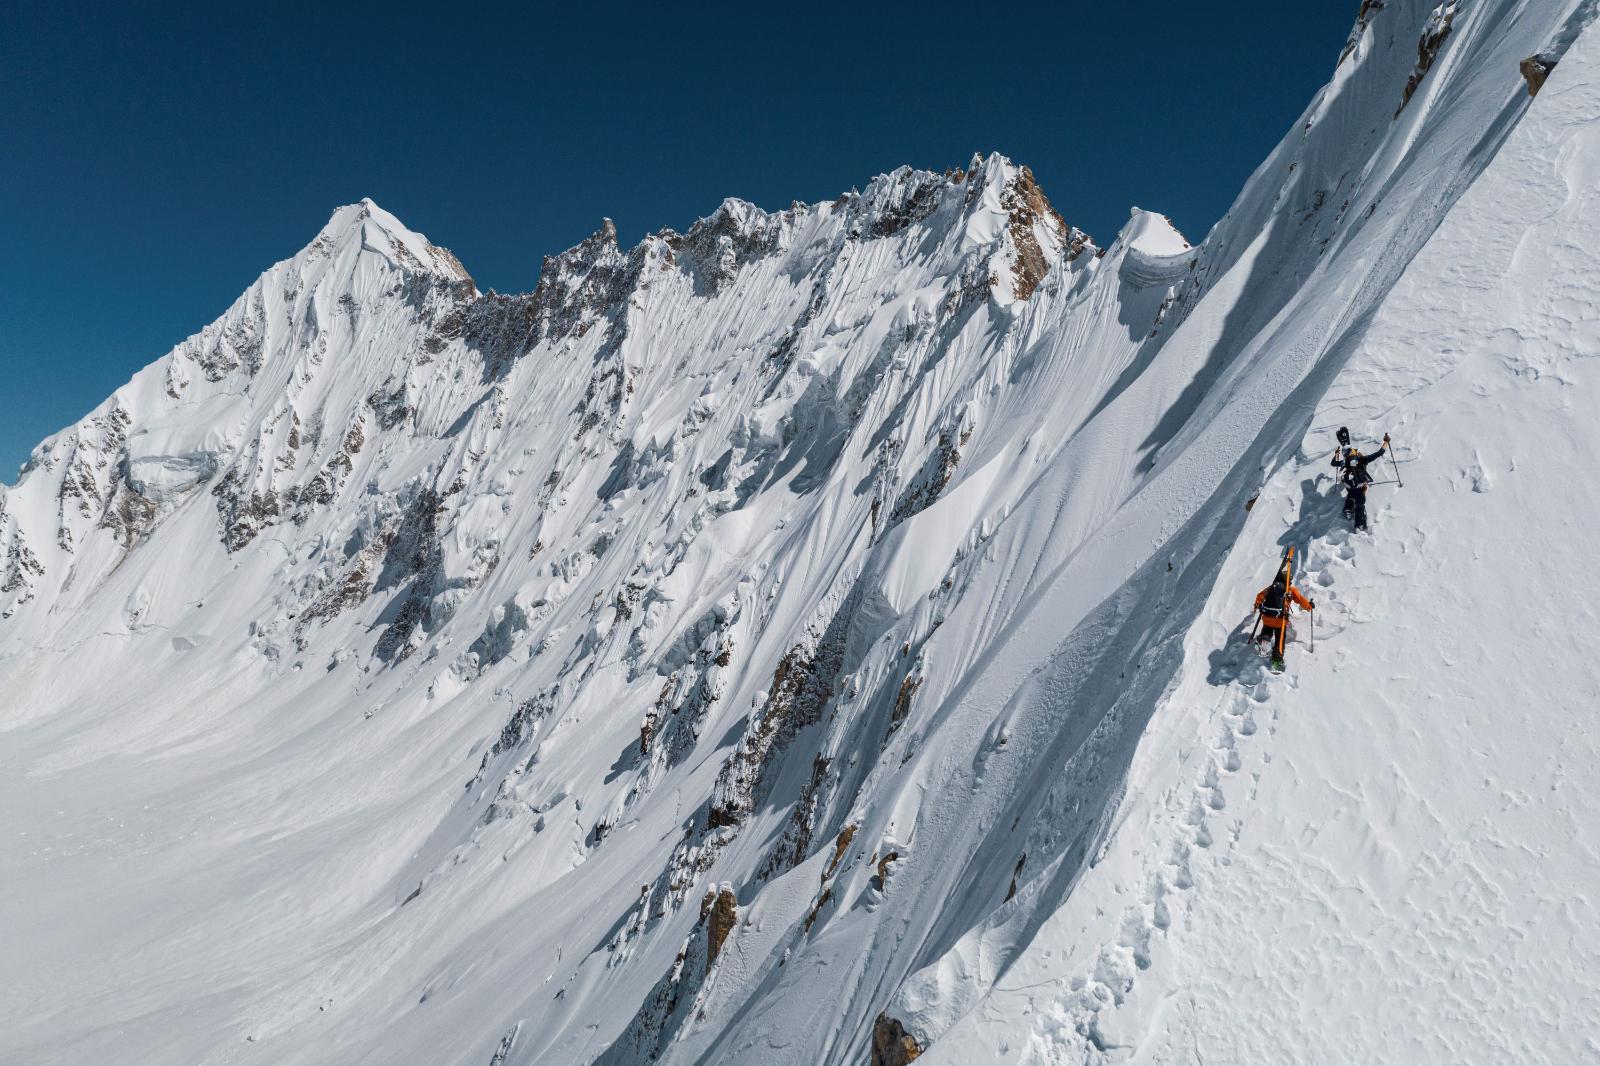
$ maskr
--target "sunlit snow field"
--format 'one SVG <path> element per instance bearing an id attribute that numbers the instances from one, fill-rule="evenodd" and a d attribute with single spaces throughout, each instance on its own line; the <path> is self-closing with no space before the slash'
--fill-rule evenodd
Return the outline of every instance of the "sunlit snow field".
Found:
<path id="1" fill-rule="evenodd" d="M 993 155 L 943 175 L 900 169 L 837 201 L 770 214 L 734 200 L 690 230 L 619 249 L 609 227 L 548 264 L 535 294 L 479 294 L 465 266 L 370 201 L 341 208 L 306 250 L 267 271 L 226 314 L 39 450 L 0 508 L 0 1062 L 885 1063 L 903 1036 L 931 1063 L 1252 1062 L 1572 1063 L 1600 1055 L 1595 762 L 1597 587 L 1584 536 L 1600 515 L 1593 359 L 1600 351 L 1600 58 L 1591 3 L 1482 1 L 1446 9 L 1396 0 L 1365 12 L 1328 85 L 1198 246 L 1148 210 L 1100 245 L 1056 215 L 1023 166 Z M 1246 645 L 1252 599 L 1290 546 L 1317 622 L 1300 616 L 1281 676 Z M 1328 460 L 1341 424 L 1366 448 L 1393 434 L 1365 534 L 1348 531 Z M 1518 65 L 1536 53 L 1559 62 L 1533 98 Z"/>

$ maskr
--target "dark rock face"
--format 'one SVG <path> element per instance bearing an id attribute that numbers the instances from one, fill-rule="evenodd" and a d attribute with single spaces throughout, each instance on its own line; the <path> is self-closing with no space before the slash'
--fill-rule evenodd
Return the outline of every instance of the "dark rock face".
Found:
<path id="1" fill-rule="evenodd" d="M 702 907 L 702 918 L 707 921 L 708 936 L 707 941 L 706 972 L 710 971 L 726 940 L 736 924 L 737 914 L 736 896 L 726 887 L 713 894 L 709 892 Z"/>
<path id="2" fill-rule="evenodd" d="M 749 205 L 726 201 L 709 217 L 699 221 L 682 235 L 665 230 L 660 236 L 680 264 L 693 273 L 697 293 L 707 297 L 717 295 L 736 277 L 740 268 L 753 260 L 769 254 L 778 249 L 783 220 L 783 215 L 767 216 Z"/>
<path id="3" fill-rule="evenodd" d="M 871 1066 L 904 1066 L 919 1057 L 924 1051 L 913 1037 L 905 1031 L 901 1021 L 880 1013 L 874 1025 Z"/>
<path id="4" fill-rule="evenodd" d="M 439 520 L 446 507 L 438 492 L 428 489 L 419 493 L 408 509 L 393 540 L 389 545 L 376 590 L 403 586 L 392 620 L 376 644 L 375 652 L 380 659 L 391 662 L 406 658 L 415 650 L 411 637 L 418 631 L 427 632 L 433 625 L 432 603 L 441 576 L 442 560 Z"/>
<path id="5" fill-rule="evenodd" d="M 801 730 L 819 721 L 833 693 L 843 653 L 850 612 L 848 607 L 838 613 L 813 646 L 797 645 L 777 665 L 767 700 L 759 718 L 724 765 L 707 818 L 708 830 L 741 825 L 755 805 L 765 798 L 765 779 Z"/>
<path id="6" fill-rule="evenodd" d="M 1067 261 L 1075 260 L 1090 243 L 1088 235 L 1070 226 L 1048 201 L 1029 168 L 1024 165 L 1003 192 L 1001 202 L 1009 214 L 1011 239 L 1016 251 L 1013 273 L 1014 291 L 1018 299 L 1027 300 L 1033 295 L 1049 267 L 1049 259 L 1035 234 L 1035 223 L 1041 223 L 1054 230 L 1066 248 Z"/>
<path id="7" fill-rule="evenodd" d="M 1542 87 L 1556 64 L 1556 59 L 1541 55 L 1534 55 L 1523 59 L 1519 66 L 1520 72 L 1525 79 L 1530 97 L 1536 96 Z"/>
<path id="8" fill-rule="evenodd" d="M 251 302 L 236 319 L 208 327 L 187 345 L 186 355 L 201 371 L 206 380 L 216 382 L 241 369 L 249 376 L 254 376 L 261 364 L 263 343 L 267 329 L 265 310 L 257 303 Z"/>
<path id="9" fill-rule="evenodd" d="M 505 1066 L 514 1047 L 522 1026 L 520 1021 L 504 1034 L 489 1062 L 489 1066 Z"/>
<path id="10" fill-rule="evenodd" d="M 624 254 L 617 245 L 615 225 L 607 218 L 596 232 L 566 252 L 545 258 L 534 292 L 510 295 L 493 292 L 463 295 L 434 319 L 432 330 L 422 343 L 423 364 L 457 340 L 481 356 L 485 381 L 499 381 L 524 354 L 543 341 L 572 336 L 581 337 L 601 321 L 614 316 L 640 278 L 645 256 L 645 245 Z"/>
<path id="11" fill-rule="evenodd" d="M 1339 57 L 1340 64 L 1356 49 L 1366 28 L 1374 16 L 1386 6 L 1384 0 L 1362 0 L 1355 24 Z"/>
<path id="12" fill-rule="evenodd" d="M 125 549 L 131 549 L 137 539 L 149 533 L 156 519 L 158 509 L 157 504 L 126 484 L 120 482 L 114 491 L 114 497 L 101 518 L 99 528 L 111 530 Z"/>
<path id="13" fill-rule="evenodd" d="M 810 853 L 818 813 L 832 760 L 818 753 L 813 760 L 810 778 L 802 788 L 782 833 L 758 871 L 756 879 L 765 881 L 778 876 L 804 861 Z"/>
<path id="14" fill-rule="evenodd" d="M 737 899 L 730 889 L 724 887 L 707 892 L 701 903 L 698 921 L 678 952 L 672 966 L 659 980 L 634 1015 L 626 1029 L 595 1062 L 596 1066 L 634 1066 L 638 1063 L 656 1061 L 690 1016 L 696 997 L 704 986 L 716 960 L 737 922 Z M 704 957 L 704 966 L 694 965 L 696 957 Z"/>
<path id="15" fill-rule="evenodd" d="M 22 592 L 19 602 L 25 602 L 32 597 L 32 579 L 44 576 L 44 568 L 23 539 L 21 533 L 16 531 L 6 552 L 4 570 L 0 572 L 0 593 Z M 0 520 L 4 517 L 0 510 Z"/>
<path id="16" fill-rule="evenodd" d="M 354 459 L 364 447 L 366 438 L 360 420 L 350 426 L 341 442 L 340 448 L 324 467 L 303 486 L 289 493 L 295 505 L 295 521 L 303 522 L 313 507 L 324 507 L 332 503 L 352 472 Z"/>
<path id="17" fill-rule="evenodd" d="M 925 219 L 937 209 L 942 191 L 950 184 L 961 184 L 932 174 L 913 172 L 905 182 L 896 183 L 889 195 L 873 214 L 865 227 L 865 237 L 875 239 L 891 236 Z"/>
<path id="18" fill-rule="evenodd" d="M 373 411 L 381 430 L 390 431 L 405 422 L 412 415 L 412 408 L 408 402 L 405 381 L 391 381 L 388 386 L 373 390 L 366 399 L 366 405 Z"/>
<path id="19" fill-rule="evenodd" d="M 666 767 L 677 766 L 692 751 L 712 707 L 722 694 L 721 670 L 731 663 L 733 648 L 732 639 L 718 632 L 709 637 L 684 665 L 670 674 L 641 725 L 640 755 L 650 755 L 653 749 L 660 748 Z"/>
<path id="20" fill-rule="evenodd" d="M 1402 100 L 1395 113 L 1397 117 L 1404 109 L 1432 66 L 1450 33 L 1457 6 L 1455 0 L 1447 0 L 1429 21 L 1418 43 L 1418 61 L 1404 89 Z"/>
<path id="21" fill-rule="evenodd" d="M 231 470 L 213 490 L 221 528 L 222 541 L 229 552 L 237 552 L 246 547 L 264 528 L 277 520 L 282 512 L 277 494 L 272 491 L 261 492 L 245 490 L 238 469 Z"/>
<path id="22" fill-rule="evenodd" d="M 907 518 L 924 510 L 938 499 L 948 485 L 961 459 L 957 432 L 947 429 L 941 432 L 936 446 L 895 506 L 885 527 L 885 533 Z"/>

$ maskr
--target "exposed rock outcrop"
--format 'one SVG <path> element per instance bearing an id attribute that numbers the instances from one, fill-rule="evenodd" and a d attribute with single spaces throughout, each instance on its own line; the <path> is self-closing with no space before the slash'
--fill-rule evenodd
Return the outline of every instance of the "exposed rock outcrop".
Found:
<path id="1" fill-rule="evenodd" d="M 1016 254 L 1013 264 L 1013 290 L 1017 298 L 1025 301 L 1031 297 L 1049 268 L 1049 259 L 1036 231 L 1036 226 L 1047 227 L 1060 243 L 1069 262 L 1075 260 L 1091 242 L 1088 235 L 1069 225 L 1048 201 L 1029 167 L 1021 166 L 1003 191 L 1000 201 L 1010 217 L 1009 235 Z"/>
<path id="2" fill-rule="evenodd" d="M 708 829 L 739 825 L 764 794 L 764 783 L 772 766 L 802 729 L 818 721 L 826 704 L 832 695 L 848 625 L 848 610 L 841 610 L 811 645 L 797 645 L 778 663 L 764 708 L 722 770 L 707 818 Z"/>
<path id="3" fill-rule="evenodd" d="M 708 892 L 702 905 L 702 919 L 706 922 L 708 933 L 707 939 L 706 972 L 710 971 L 737 921 L 737 903 L 735 895 L 730 889 L 724 887 L 714 892 Z"/>
<path id="4" fill-rule="evenodd" d="M 1403 111 L 1433 64 L 1450 33 L 1458 4 L 1458 0 L 1447 0 L 1434 9 L 1418 42 L 1418 61 L 1405 86 L 1401 102 L 1395 113 L 1396 117 Z"/>
<path id="5" fill-rule="evenodd" d="M 1523 59 L 1519 65 L 1519 69 L 1526 82 L 1530 98 L 1536 96 L 1557 63 L 1554 59 L 1541 55 L 1533 55 Z"/>
<path id="6" fill-rule="evenodd" d="M 0 594 L 18 592 L 17 602 L 25 602 L 32 597 L 33 580 L 44 575 L 44 568 L 18 532 L 13 533 L 6 551 L 5 567 L 0 578 Z M 1 520 L 4 512 L 0 512 Z"/>
<path id="7" fill-rule="evenodd" d="M 1339 64 L 1343 62 L 1359 45 L 1362 36 L 1374 16 L 1385 7 L 1385 0 L 1362 0 L 1355 23 L 1339 56 Z"/>
<path id="8" fill-rule="evenodd" d="M 912 1036 L 906 1032 L 900 1021 L 881 1012 L 874 1024 L 871 1066 L 903 1066 L 920 1057 L 924 1050 Z"/>

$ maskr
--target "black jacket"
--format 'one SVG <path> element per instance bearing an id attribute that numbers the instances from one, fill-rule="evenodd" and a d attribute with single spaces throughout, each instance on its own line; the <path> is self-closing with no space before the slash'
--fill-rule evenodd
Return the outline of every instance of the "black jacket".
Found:
<path id="1" fill-rule="evenodd" d="M 1360 455 L 1347 452 L 1342 459 L 1337 454 L 1331 464 L 1340 470 L 1340 478 L 1346 486 L 1352 490 L 1364 490 L 1367 484 L 1374 479 L 1367 471 L 1367 466 L 1381 457 L 1387 448 L 1387 444 L 1383 444 L 1372 454 Z"/>

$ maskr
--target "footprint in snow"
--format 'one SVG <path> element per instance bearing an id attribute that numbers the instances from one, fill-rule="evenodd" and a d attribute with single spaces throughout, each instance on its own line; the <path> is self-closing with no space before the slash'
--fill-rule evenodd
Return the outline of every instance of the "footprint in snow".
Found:
<path id="1" fill-rule="evenodd" d="M 1190 846 L 1181 839 L 1173 841 L 1171 854 L 1167 860 L 1168 864 L 1173 867 L 1173 886 L 1181 890 L 1186 890 L 1194 887 L 1190 865 Z"/>
<path id="2" fill-rule="evenodd" d="M 1221 767 L 1224 772 L 1232 773 L 1237 771 L 1242 767 L 1233 730 L 1224 725 L 1219 731 L 1218 736 L 1213 749 L 1221 759 Z"/>

